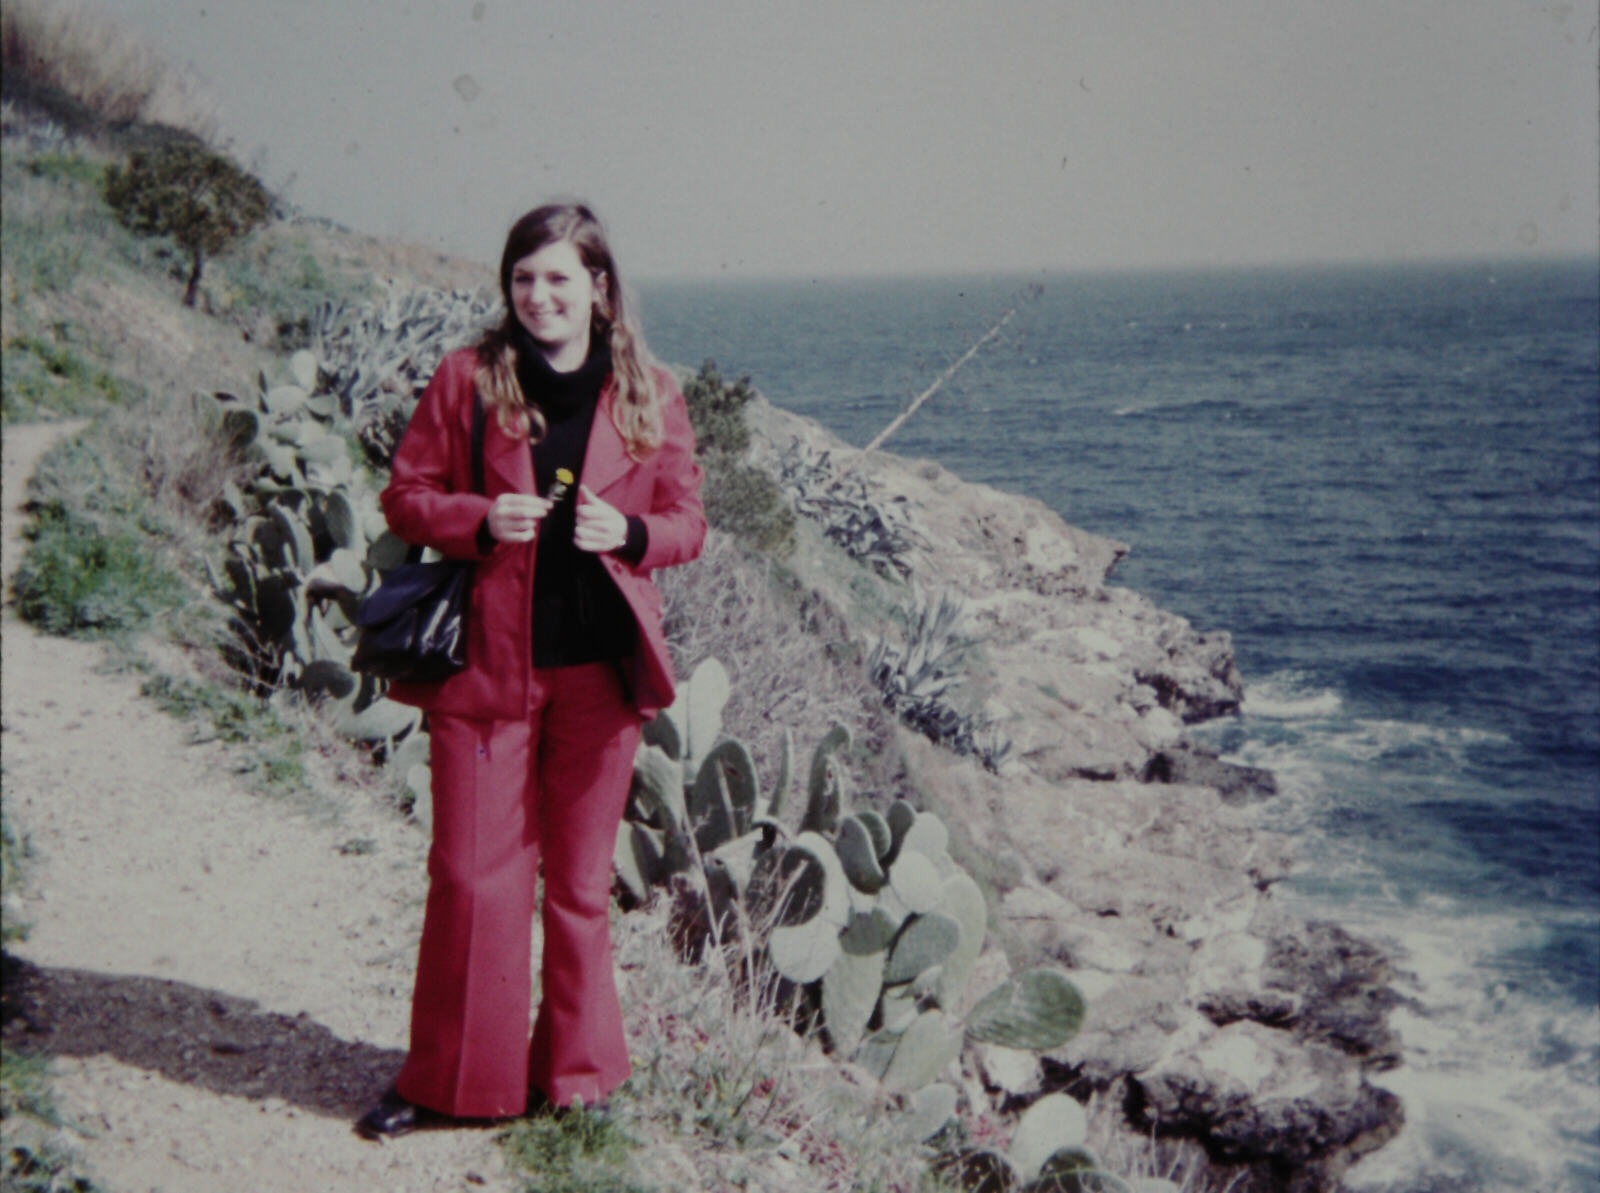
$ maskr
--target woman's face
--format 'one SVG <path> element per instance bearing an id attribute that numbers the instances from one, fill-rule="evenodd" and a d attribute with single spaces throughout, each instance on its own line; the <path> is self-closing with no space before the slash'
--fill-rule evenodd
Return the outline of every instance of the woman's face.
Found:
<path id="1" fill-rule="evenodd" d="M 587 357 L 592 316 L 601 285 L 583 264 L 575 246 L 564 239 L 550 242 L 516 262 L 512 269 L 510 289 L 513 308 L 517 319 L 554 367 L 568 369 L 580 366 Z"/>

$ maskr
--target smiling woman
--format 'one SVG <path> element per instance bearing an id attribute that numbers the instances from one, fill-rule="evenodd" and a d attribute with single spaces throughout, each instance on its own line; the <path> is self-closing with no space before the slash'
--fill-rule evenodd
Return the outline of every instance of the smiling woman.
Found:
<path id="1" fill-rule="evenodd" d="M 512 269 L 511 298 L 515 317 L 556 371 L 568 372 L 582 364 L 588 355 L 592 313 L 597 299 L 604 296 L 606 283 L 605 274 L 591 275 L 568 240 L 553 241 L 518 261 Z"/>
<path id="2" fill-rule="evenodd" d="M 629 1075 L 630 1065 L 612 967 L 608 917 L 612 853 L 644 720 L 672 702 L 674 682 L 652 571 L 696 558 L 706 532 L 692 432 L 683 398 L 667 371 L 650 366 L 602 227 L 587 206 L 558 204 L 537 208 L 512 225 L 502 254 L 500 281 L 507 315 L 478 345 L 448 355 L 425 393 L 397 452 L 383 504 L 390 526 L 403 539 L 476 563 L 465 669 L 440 684 L 394 684 L 389 695 L 429 710 L 434 837 L 408 1057 L 395 1085 L 357 1125 L 371 1139 L 399 1135 L 431 1121 L 520 1115 L 530 1106 L 597 1106 Z M 529 1044 L 530 925 L 543 869 L 542 999 Z M 495 417 L 477 417 L 479 399 Z"/>

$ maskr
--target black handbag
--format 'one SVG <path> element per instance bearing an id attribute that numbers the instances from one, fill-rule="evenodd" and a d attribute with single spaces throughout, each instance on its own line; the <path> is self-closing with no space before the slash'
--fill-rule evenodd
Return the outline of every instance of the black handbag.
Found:
<path id="1" fill-rule="evenodd" d="M 421 562 L 422 547 L 413 544 L 404 563 L 385 573 L 378 588 L 360 602 L 354 621 L 360 630 L 351 668 L 383 680 L 424 683 L 442 682 L 466 666 L 467 623 L 474 563 L 451 559 Z M 472 437 L 473 492 L 485 491 L 483 458 L 486 414 L 481 397 L 475 395 Z"/>

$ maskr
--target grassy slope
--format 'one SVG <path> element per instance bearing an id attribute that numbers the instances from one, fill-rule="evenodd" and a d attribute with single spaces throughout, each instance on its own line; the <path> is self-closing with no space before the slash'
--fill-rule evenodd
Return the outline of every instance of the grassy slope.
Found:
<path id="1" fill-rule="evenodd" d="M 408 285 L 464 285 L 484 280 L 477 267 L 305 220 L 280 220 L 208 267 L 199 310 L 182 308 L 182 261 L 170 245 L 135 238 L 114 224 L 97 195 L 108 153 L 92 148 L 39 154 L 10 139 L 4 146 L 4 417 L 7 422 L 88 416 L 90 428 L 46 457 L 33 488 L 38 507 L 26 566 L 42 577 L 33 618 L 52 629 L 109 638 L 122 663 L 148 673 L 147 690 L 178 715 L 205 718 L 251 753 L 268 789 L 295 789 L 310 781 L 281 718 L 232 692 L 210 649 L 221 628 L 204 600 L 205 560 L 220 554 L 220 538 L 200 517 L 218 456 L 194 431 L 187 394 L 250 384 L 258 370 L 280 377 L 316 302 L 360 295 L 380 276 Z M 621 1128 L 597 1132 L 579 1124 L 523 1123 L 506 1140 L 511 1155 L 542 1171 L 542 1188 L 654 1188 L 662 1155 L 718 1186 L 755 1177 L 884 1189 L 916 1187 L 923 1164 L 913 1151 L 888 1149 L 878 1096 L 840 1079 L 818 1080 L 832 1065 L 733 982 L 718 964 L 680 967 L 669 953 L 661 910 L 619 923 L 619 964 L 670 974 L 649 1004 L 631 1012 L 651 1027 L 639 1075 L 621 1099 Z M 803 635 L 795 635 L 794 654 L 817 655 Z"/>

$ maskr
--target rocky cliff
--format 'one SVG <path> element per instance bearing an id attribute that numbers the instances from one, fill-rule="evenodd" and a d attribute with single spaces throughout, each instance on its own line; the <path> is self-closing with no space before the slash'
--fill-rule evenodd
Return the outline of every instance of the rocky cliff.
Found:
<path id="1" fill-rule="evenodd" d="M 992 881 L 997 929 L 1008 954 L 987 964 L 1055 963 L 1069 968 L 1092 1004 L 1086 1032 L 1039 1065 L 999 1054 L 986 1057 L 990 1082 L 1022 1098 L 1043 1087 L 1107 1091 L 1124 1101 L 1132 1127 L 1198 1138 L 1220 1165 L 1242 1166 L 1246 1190 L 1335 1190 L 1345 1166 L 1393 1136 L 1403 1119 L 1397 1098 L 1367 1082 L 1367 1073 L 1401 1062 L 1385 1018 L 1392 1001 L 1384 956 L 1332 925 L 1299 923 L 1276 906 L 1271 887 L 1291 870 L 1292 842 L 1252 826 L 1245 805 L 1275 793 L 1271 773 L 1226 764 L 1194 742 L 1189 726 L 1238 711 L 1243 689 L 1227 633 L 1205 633 L 1107 578 L 1127 547 L 1068 525 L 1041 502 L 961 480 L 938 465 L 874 452 L 856 469 L 874 496 L 892 503 L 907 529 L 906 580 L 959 595 L 967 612 L 965 632 L 982 644 L 968 656 L 969 683 L 993 729 L 1013 745 L 996 772 L 954 756 L 908 730 L 901 737 L 913 783 L 962 840 L 972 867 Z M 843 465 L 857 453 L 809 421 L 759 401 L 749 412 L 757 454 L 773 465 L 796 443 Z M 856 627 L 871 619 L 847 584 L 811 579 Z"/>

